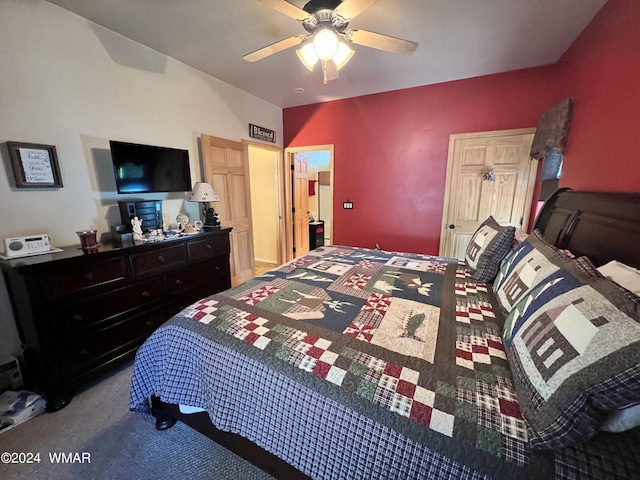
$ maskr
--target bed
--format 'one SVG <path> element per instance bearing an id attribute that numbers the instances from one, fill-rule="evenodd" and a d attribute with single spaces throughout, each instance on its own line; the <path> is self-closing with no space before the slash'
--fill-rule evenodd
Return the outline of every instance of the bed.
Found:
<path id="1" fill-rule="evenodd" d="M 179 419 L 279 478 L 355 479 L 420 478 L 632 478 L 640 472 L 640 427 L 604 427 L 640 402 L 640 298 L 596 269 L 617 260 L 631 270 L 640 266 L 640 194 L 585 192 L 562 189 L 554 193 L 539 212 L 534 232 L 521 242 L 515 241 L 513 231 L 487 221 L 475 234 L 465 260 L 342 246 L 322 247 L 235 288 L 198 301 L 158 328 L 139 350 L 134 364 L 130 410 L 155 417 L 157 429 L 168 428 Z"/>

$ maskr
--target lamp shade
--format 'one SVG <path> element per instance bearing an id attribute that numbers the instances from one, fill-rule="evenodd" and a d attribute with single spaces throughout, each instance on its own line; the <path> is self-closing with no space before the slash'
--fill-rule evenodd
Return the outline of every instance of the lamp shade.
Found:
<path id="1" fill-rule="evenodd" d="M 307 69 L 311 70 L 312 72 L 315 65 L 319 59 L 313 47 L 313 43 L 307 43 L 301 48 L 296 51 L 296 52 L 300 59 Z"/>
<path id="2" fill-rule="evenodd" d="M 321 59 L 317 53 L 313 43 L 310 42 L 305 44 L 302 48 L 295 50 L 298 56 L 307 69 L 313 71 L 315 64 Z M 348 45 L 341 41 L 338 41 L 334 55 L 326 60 L 332 60 L 336 66 L 336 70 L 340 70 L 348 61 L 355 52 Z"/>
<path id="3" fill-rule="evenodd" d="M 343 42 L 339 42 L 336 52 L 332 59 L 336 65 L 337 70 L 340 70 L 349 60 L 355 52 L 351 49 Z"/>
<path id="4" fill-rule="evenodd" d="M 188 201 L 199 202 L 218 202 L 219 200 L 213 189 L 209 183 L 205 182 L 196 182 L 193 188 L 192 193 L 188 199 Z"/>
<path id="5" fill-rule="evenodd" d="M 315 32 L 312 44 L 316 54 L 320 60 L 326 61 L 332 59 L 338 48 L 339 39 L 335 32 L 329 28 L 322 28 L 316 34 Z"/>

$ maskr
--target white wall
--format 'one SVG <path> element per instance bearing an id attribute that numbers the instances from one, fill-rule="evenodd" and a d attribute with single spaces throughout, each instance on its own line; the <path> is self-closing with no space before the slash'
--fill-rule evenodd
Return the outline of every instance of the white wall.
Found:
<path id="1" fill-rule="evenodd" d="M 49 233 L 55 247 L 80 244 L 75 231 L 88 228 L 98 229 L 99 240 L 104 241 L 112 225 L 120 223 L 117 201 L 133 198 L 116 193 L 108 143 L 110 139 L 189 149 L 193 182 L 201 178 L 198 139 L 201 132 L 238 141 L 247 137 L 249 122 L 277 131 L 277 138 L 282 138 L 282 110 L 277 107 L 56 6 L 40 0 L 0 2 L 0 151 L 3 161 L 0 171 L 0 239 L 10 236 Z M 64 187 L 59 189 L 15 189 L 5 141 L 17 141 L 52 145 L 56 147 Z M 143 195 L 147 199 L 162 200 L 166 220 L 173 222 L 178 213 L 185 212 L 192 218 L 198 218 L 198 205 L 184 202 L 185 194 Z M 0 306 L 0 356 L 6 348 L 5 331 L 12 335 L 13 353 L 18 346 L 12 319 L 8 319 L 7 308 Z"/>

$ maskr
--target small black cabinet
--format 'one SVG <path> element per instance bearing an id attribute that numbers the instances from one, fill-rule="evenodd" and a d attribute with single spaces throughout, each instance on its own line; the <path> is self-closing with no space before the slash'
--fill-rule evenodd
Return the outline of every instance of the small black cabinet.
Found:
<path id="1" fill-rule="evenodd" d="M 163 229 L 163 224 L 162 201 L 132 201 L 126 202 L 118 201 L 121 217 L 121 221 L 127 228 L 128 233 L 132 231 L 131 219 L 137 216 L 142 222 L 142 230 L 146 232 L 152 230 Z"/>
<path id="2" fill-rule="evenodd" d="M 318 221 L 309 224 L 309 240 L 310 244 L 309 249 L 313 250 L 321 246 L 324 246 L 324 221 Z"/>

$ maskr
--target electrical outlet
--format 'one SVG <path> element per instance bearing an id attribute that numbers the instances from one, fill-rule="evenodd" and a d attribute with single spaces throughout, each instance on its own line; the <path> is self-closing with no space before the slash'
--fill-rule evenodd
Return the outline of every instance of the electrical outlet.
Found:
<path id="1" fill-rule="evenodd" d="M 353 209 L 353 202 L 351 202 L 348 198 L 347 201 L 343 202 L 343 209 Z"/>

